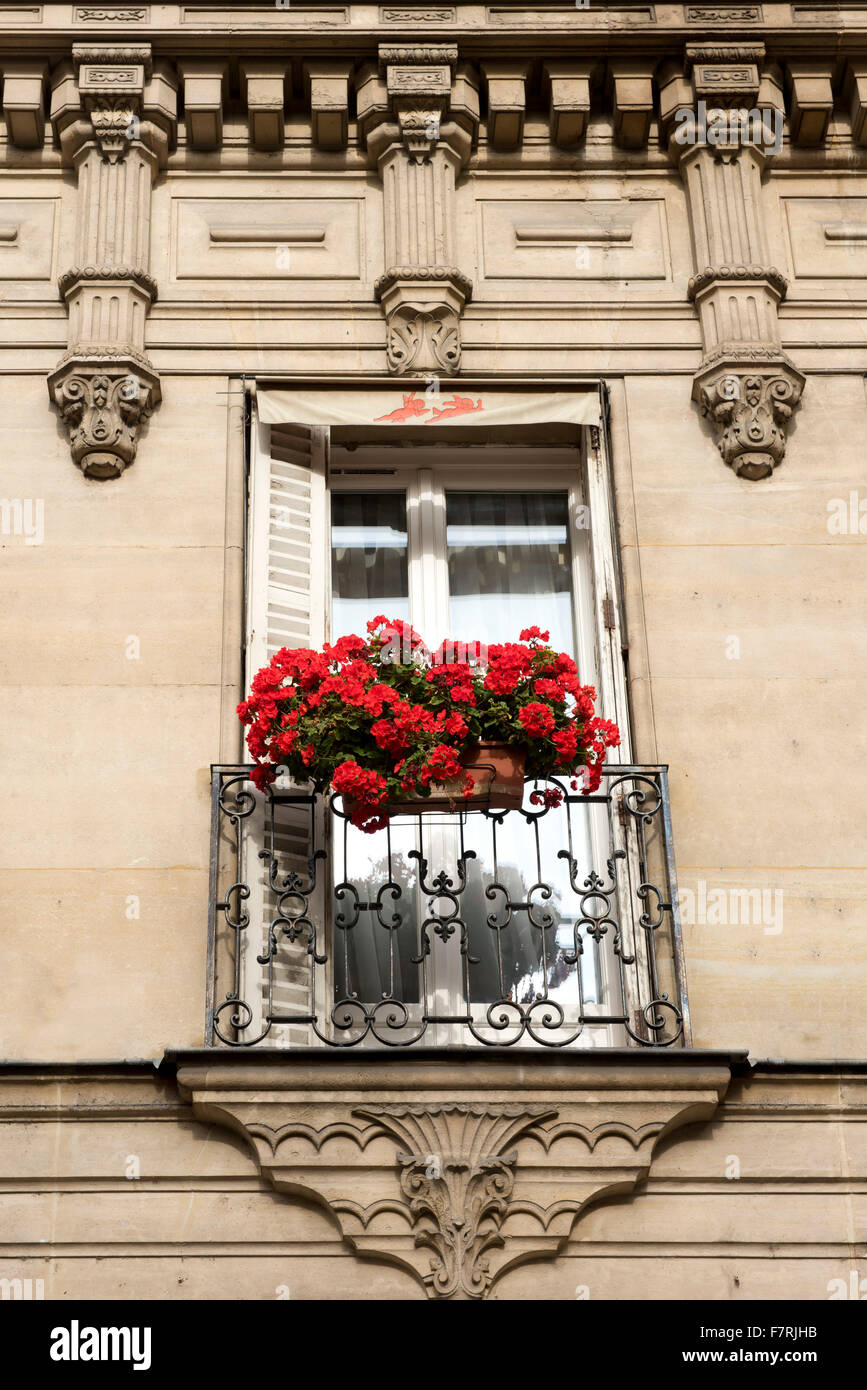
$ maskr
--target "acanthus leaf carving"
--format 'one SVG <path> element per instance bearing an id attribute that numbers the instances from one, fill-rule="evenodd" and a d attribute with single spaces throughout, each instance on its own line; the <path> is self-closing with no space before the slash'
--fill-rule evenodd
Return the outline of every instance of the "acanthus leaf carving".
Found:
<path id="1" fill-rule="evenodd" d="M 48 378 L 49 392 L 68 430 L 73 461 L 89 477 L 101 480 L 118 477 L 135 459 L 140 425 L 160 401 L 159 379 L 145 352 L 145 320 L 158 290 L 147 264 L 152 181 L 165 160 L 176 115 L 176 79 L 166 63 L 153 64 L 150 44 L 83 44 L 73 45 L 73 65 L 62 65 L 55 75 L 52 114 L 65 162 L 77 171 L 79 204 L 74 262 L 59 278 L 59 288 L 69 314 L 69 349 Z"/>
<path id="2" fill-rule="evenodd" d="M 513 1191 L 517 1152 L 510 1147 L 517 1139 L 557 1116 L 557 1110 L 541 1104 L 517 1105 L 491 1105 L 455 1102 L 429 1105 L 378 1104 L 357 1108 L 353 1114 L 380 1124 L 405 1146 L 397 1151 L 401 1190 L 408 1205 L 415 1230 L 415 1244 L 430 1250 L 430 1269 L 424 1280 L 432 1297 L 483 1299 L 493 1279 L 487 1252 L 505 1245 L 499 1230 L 507 1216 Z"/>
<path id="3" fill-rule="evenodd" d="M 138 100 L 134 94 L 125 93 L 112 97 L 101 95 L 87 97 L 86 104 L 96 142 L 103 156 L 109 163 L 117 163 L 125 154 L 129 146 L 131 129 L 139 108 Z"/>
<path id="4" fill-rule="evenodd" d="M 73 358 L 60 367 L 49 380 L 51 393 L 69 433 L 72 458 L 87 476 L 99 480 L 118 477 L 134 460 L 137 447 L 138 428 L 160 398 L 156 375 L 144 370 L 130 353 L 130 361 L 90 364 Z"/>
<path id="5" fill-rule="evenodd" d="M 461 353 L 460 340 L 460 319 L 458 313 L 448 304 L 432 306 L 404 303 L 395 308 L 387 319 L 387 358 L 390 371 L 400 376 L 408 372 L 454 374 L 459 370 Z"/>
<path id="6" fill-rule="evenodd" d="M 728 362 L 698 375 L 695 391 L 703 412 L 711 420 L 717 435 L 717 445 L 724 460 L 739 476 L 755 481 L 770 476 L 783 459 L 786 445 L 786 430 L 803 389 L 804 377 L 779 354 L 774 362 L 772 354 L 750 353 L 747 344 L 748 353 L 728 353 Z M 749 354 L 756 366 L 750 367 L 743 361 Z"/>

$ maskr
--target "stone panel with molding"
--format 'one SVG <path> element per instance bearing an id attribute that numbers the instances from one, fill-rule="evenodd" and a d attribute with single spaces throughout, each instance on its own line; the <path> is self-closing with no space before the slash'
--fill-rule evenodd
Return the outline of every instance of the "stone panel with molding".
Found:
<path id="1" fill-rule="evenodd" d="M 619 298 L 681 298 L 684 289 L 675 287 L 670 232 L 671 211 L 663 182 L 654 196 L 601 199 L 552 196 L 521 199 L 493 195 L 488 182 L 476 198 L 476 229 L 479 270 L 479 297 L 514 297 L 519 282 L 522 293 L 532 298 L 586 299 L 588 282 L 593 282 L 593 292 L 611 293 Z"/>
<path id="2" fill-rule="evenodd" d="M 362 298 L 373 292 L 365 289 L 365 192 L 360 185 L 352 194 L 344 181 L 339 196 L 322 195 L 309 183 L 276 197 L 271 183 L 268 197 L 250 193 L 229 196 L 227 189 L 218 197 L 190 197 L 178 194 L 172 198 L 170 283 L 176 296 L 185 297 L 194 287 L 197 294 L 210 282 L 217 283 L 220 296 L 237 302 L 264 293 L 292 298 L 330 298 L 350 292 Z"/>
<path id="3" fill-rule="evenodd" d="M 861 181 L 853 187 L 851 180 L 846 180 L 847 193 L 836 196 L 827 196 L 812 192 L 792 194 L 783 191 L 780 195 L 783 233 L 793 278 L 788 300 L 802 296 L 827 298 L 846 297 L 853 293 L 862 299 L 865 294 L 865 266 L 867 262 L 867 186 Z M 844 287 L 844 281 L 858 282 Z"/>
<path id="4" fill-rule="evenodd" d="M 56 286 L 51 282 L 56 269 L 57 241 L 61 197 L 21 197 L 0 197 L 0 281 L 4 282 L 4 297 L 49 299 L 56 303 Z M 13 288 L 7 282 L 17 282 Z"/>

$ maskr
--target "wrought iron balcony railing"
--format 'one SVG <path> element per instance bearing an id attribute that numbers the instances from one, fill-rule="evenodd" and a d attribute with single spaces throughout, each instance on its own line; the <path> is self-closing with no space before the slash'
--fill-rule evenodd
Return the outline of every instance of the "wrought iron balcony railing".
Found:
<path id="1" fill-rule="evenodd" d="M 688 1047 L 690 1038 L 665 766 L 607 766 L 599 793 L 584 797 L 566 781 L 527 783 L 522 810 L 469 810 L 398 817 L 374 836 L 362 834 L 345 818 L 340 799 L 278 785 L 262 796 L 249 781 L 250 768 L 215 766 L 212 784 L 212 843 L 206 1040 L 209 1045 L 303 1047 L 503 1045 Z M 544 803 L 545 788 L 564 794 L 559 808 Z"/>

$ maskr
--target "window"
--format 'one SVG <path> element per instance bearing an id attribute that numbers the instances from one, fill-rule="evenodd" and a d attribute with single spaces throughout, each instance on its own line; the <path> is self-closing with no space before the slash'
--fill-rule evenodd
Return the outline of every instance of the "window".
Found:
<path id="1" fill-rule="evenodd" d="M 492 642 L 516 638 L 525 625 L 548 627 L 555 645 L 574 654 L 583 680 L 598 687 L 601 713 L 620 722 L 628 746 L 607 477 L 597 438 L 583 451 L 577 427 L 538 443 L 532 435 L 476 445 L 459 439 L 352 438 L 349 431 L 297 426 L 258 426 L 251 478 L 251 528 L 248 561 L 248 670 L 251 675 L 279 645 L 312 645 L 363 628 L 375 614 L 407 618 L 433 648 L 444 637 Z M 366 837 L 338 815 L 326 819 L 316 843 L 328 843 L 329 878 L 318 885 L 317 913 L 329 966 L 314 996 L 306 942 L 296 943 L 278 995 L 267 984 L 261 1015 L 305 1016 L 298 1004 L 310 987 L 308 1013 L 339 1027 L 384 1009 L 392 1041 L 412 1037 L 422 1019 L 428 1043 L 467 1042 L 465 1020 L 485 1042 L 524 1036 L 518 1018 L 536 1005 L 558 1012 L 565 1028 L 581 1017 L 586 1043 L 604 1045 L 623 1040 L 610 1021 L 623 1007 L 609 999 L 617 984 L 612 934 L 583 935 L 577 971 L 573 966 L 583 902 L 570 875 L 606 862 L 608 829 L 603 808 L 583 804 L 567 826 L 572 862 L 559 853 L 567 832 L 555 813 L 529 822 L 518 812 L 503 819 L 473 814 L 394 817 L 387 832 Z M 284 863 L 304 871 L 307 828 L 284 818 L 272 847 Z M 249 912 L 267 928 L 277 908 L 279 886 L 260 873 Z M 261 970 L 262 938 L 252 935 L 245 971 Z M 285 1024 L 272 1040 L 292 1045 L 302 1032 Z"/>

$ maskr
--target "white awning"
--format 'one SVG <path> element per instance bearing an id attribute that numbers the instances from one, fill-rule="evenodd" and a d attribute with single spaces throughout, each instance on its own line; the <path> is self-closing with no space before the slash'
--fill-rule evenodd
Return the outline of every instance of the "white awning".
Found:
<path id="1" fill-rule="evenodd" d="M 598 426 L 601 422 L 599 391 L 593 386 L 557 392 L 477 388 L 466 385 L 440 382 L 437 394 L 420 385 L 415 387 L 408 383 L 385 388 L 333 389 L 285 389 L 257 388 L 258 417 L 266 424 L 338 425 L 343 426 L 510 426 L 555 423 Z"/>

